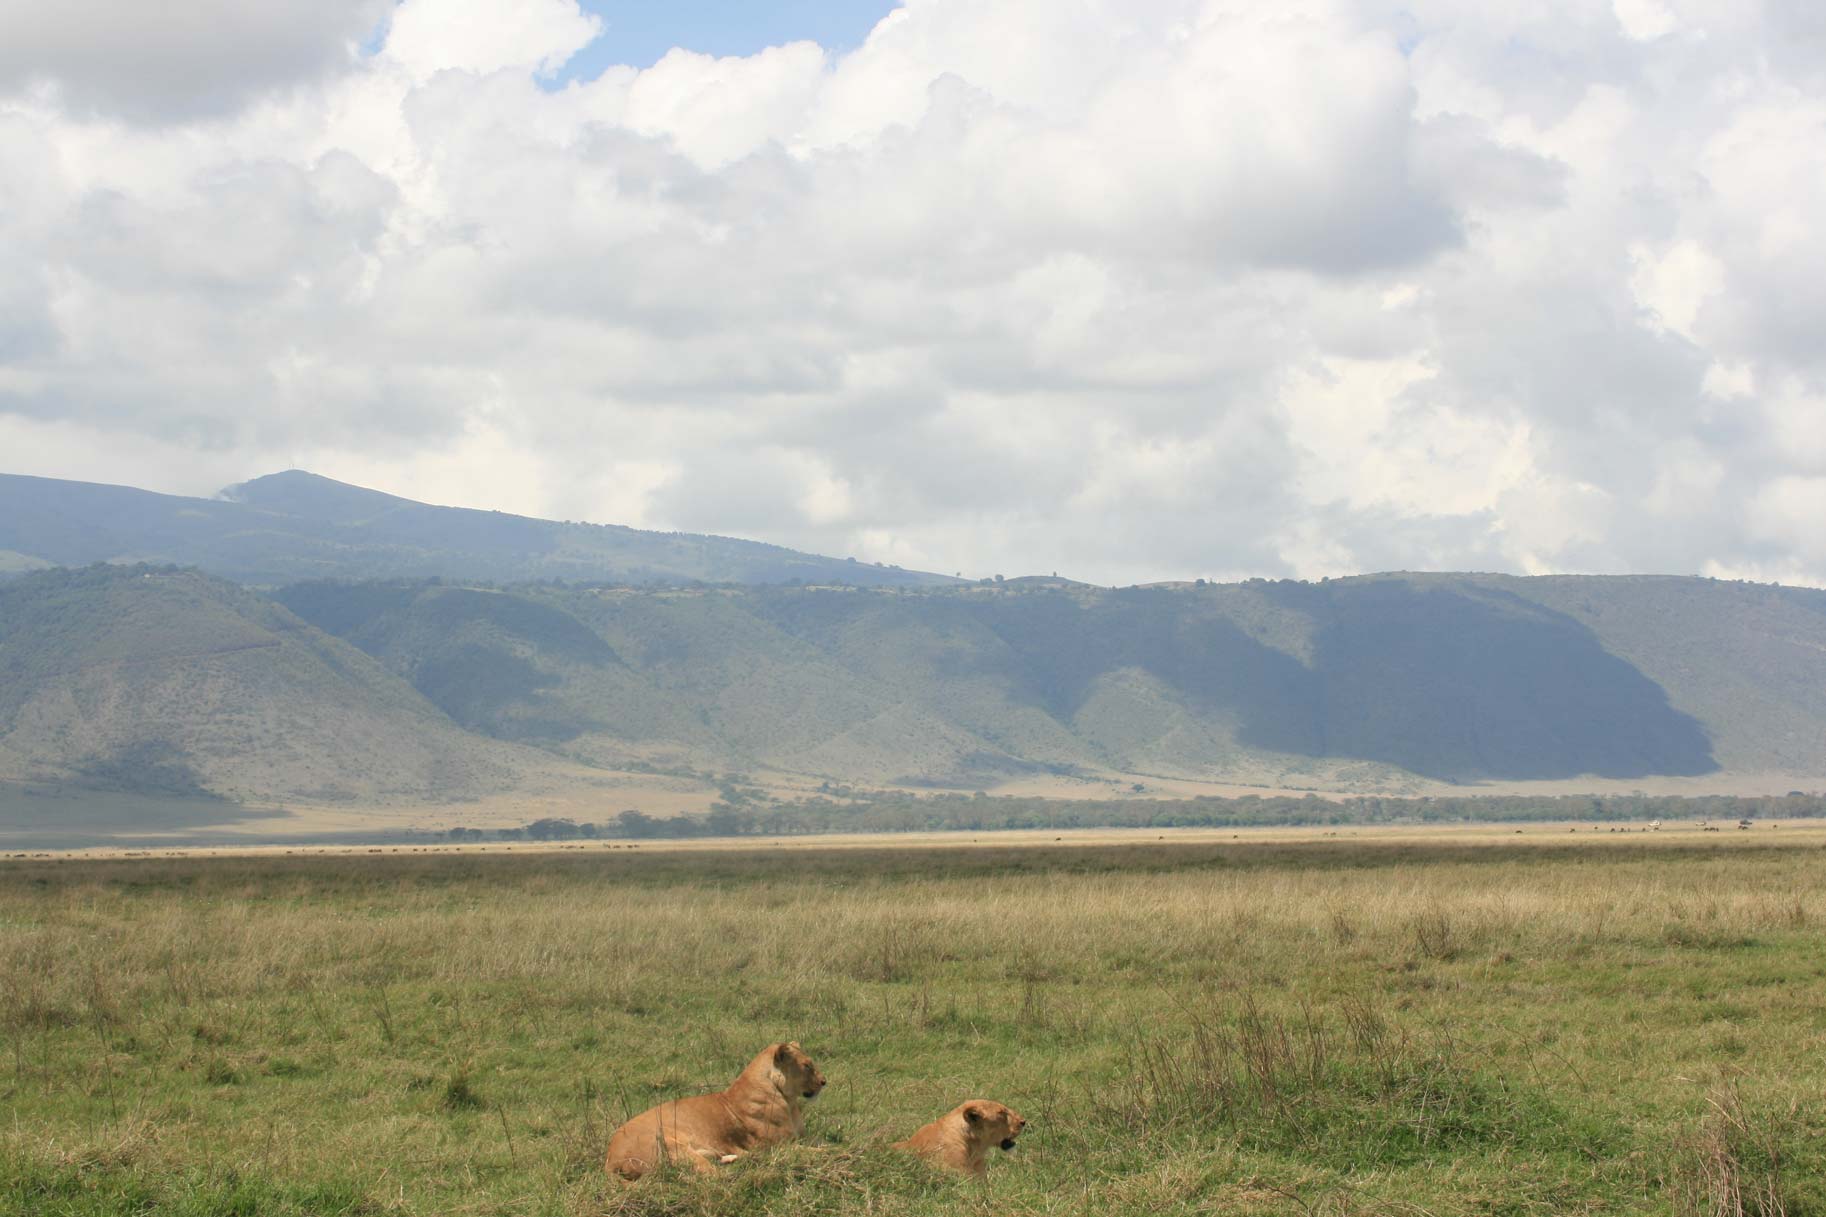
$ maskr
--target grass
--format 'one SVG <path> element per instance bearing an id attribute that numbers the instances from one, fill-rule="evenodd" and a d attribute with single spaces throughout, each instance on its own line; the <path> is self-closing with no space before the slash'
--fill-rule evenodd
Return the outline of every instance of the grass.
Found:
<path id="1" fill-rule="evenodd" d="M 1789 838 L 1528 842 L 1330 840 L 879 848 L 12 861 L 0 873 L 0 1214 L 876 1214 L 981 1213 L 1826 1214 L 1826 1012 L 1826 853 L 1815 833 Z M 662 1098 L 722 1087 L 762 1044 L 800 1039 L 832 1080 L 799 1143 L 704 1179 L 663 1177 L 626 1190 L 601 1178 L 600 1154 L 615 1123 Z M 1003 1099 L 1033 1122 L 1018 1151 L 993 1161 L 987 1189 L 937 1175 L 885 1145 L 969 1096 Z"/>

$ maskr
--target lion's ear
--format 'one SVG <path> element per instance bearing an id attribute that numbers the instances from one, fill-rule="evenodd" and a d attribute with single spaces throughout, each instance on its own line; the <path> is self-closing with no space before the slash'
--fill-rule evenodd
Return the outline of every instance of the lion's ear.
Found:
<path id="1" fill-rule="evenodd" d="M 962 1114 L 966 1122 L 972 1124 L 980 1122 L 983 1117 L 980 1109 L 974 1105 L 966 1106 Z"/>
<path id="2" fill-rule="evenodd" d="M 773 1058 L 776 1065 L 783 1065 L 792 1059 L 792 1051 L 797 1046 L 789 1043 L 781 1043 L 774 1046 Z"/>

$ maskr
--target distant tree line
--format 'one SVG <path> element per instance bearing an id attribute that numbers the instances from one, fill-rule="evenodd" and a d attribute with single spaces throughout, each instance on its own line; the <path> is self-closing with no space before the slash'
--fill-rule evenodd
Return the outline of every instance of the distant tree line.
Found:
<path id="1" fill-rule="evenodd" d="M 740 802 L 718 801 L 707 814 L 655 817 L 631 809 L 602 824 L 547 818 L 516 828 L 494 830 L 498 839 L 544 840 L 780 836 L 841 832 L 995 831 L 1025 829 L 1323 826 L 1478 822 L 1589 821 L 1595 824 L 1650 821 L 1728 823 L 1826 817 L 1826 795 L 1795 791 L 1782 796 L 1469 796 L 1321 798 L 1315 795 L 1164 800 L 1073 800 L 958 794 L 857 793 L 842 801 L 817 796 L 804 802 L 759 804 L 743 796 Z M 483 840 L 483 829 L 455 828 L 447 836 L 459 840 Z"/>

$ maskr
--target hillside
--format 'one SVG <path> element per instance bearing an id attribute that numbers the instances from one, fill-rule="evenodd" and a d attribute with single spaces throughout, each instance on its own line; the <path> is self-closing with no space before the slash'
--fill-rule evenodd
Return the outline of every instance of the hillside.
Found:
<path id="1" fill-rule="evenodd" d="M 1419 780 L 1458 783 L 1826 772 L 1826 593 L 1698 580 L 1430 575 L 1104 590 L 1046 580 L 912 592 L 823 588 L 657 590 L 544 587 L 489 591 L 420 584 L 295 586 L 276 594 L 293 612 L 375 656 L 458 722 L 499 738 L 533 742 L 592 763 L 789 771 L 854 782 L 974 787 L 1032 774 L 1158 777 L 1341 789 L 1419 790 Z"/>
<path id="2" fill-rule="evenodd" d="M 293 470 L 230 487 L 217 500 L 169 496 L 126 487 L 0 474 L 0 575 L 50 566 L 81 566 L 96 562 L 174 564 L 194 567 L 243 584 L 270 586 L 317 578 L 444 577 L 471 581 L 508 582 L 550 579 L 630 583 L 842 583 L 863 586 L 915 586 L 953 582 L 945 577 L 825 557 L 728 537 L 646 531 L 618 526 L 554 522 L 496 512 L 428 505 Z"/>
<path id="3" fill-rule="evenodd" d="M 970 790 L 1039 783 L 1099 796 L 1174 782 L 1422 794 L 1456 784 L 1782 777 L 1815 787 L 1826 772 L 1826 593 L 1688 579 L 1391 575 L 1329 581 L 1100 589 L 1046 579 L 939 589 L 468 587 L 433 581 L 307 582 L 264 596 L 193 570 L 99 567 L 26 573 L 0 584 L 0 785 L 164 798 L 170 814 L 194 815 L 211 800 L 344 807 L 449 805 L 479 798 L 558 799 L 588 819 L 630 805 L 605 801 L 647 783 L 709 791 L 690 775 L 744 773 L 802 782 Z"/>
<path id="4" fill-rule="evenodd" d="M 0 584 L 0 782 L 184 799 L 295 800 L 317 803 L 373 804 L 398 799 L 455 801 L 520 786 L 555 766 L 542 754 L 468 734 L 362 652 L 320 632 L 269 600 L 207 575 L 167 569 L 94 567 L 78 571 L 41 572 Z"/>

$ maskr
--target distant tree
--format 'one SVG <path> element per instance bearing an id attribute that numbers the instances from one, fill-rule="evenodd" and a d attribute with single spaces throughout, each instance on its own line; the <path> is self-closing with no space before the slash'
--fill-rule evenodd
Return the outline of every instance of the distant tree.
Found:
<path id="1" fill-rule="evenodd" d="M 734 836 L 747 834 L 753 830 L 754 817 L 743 810 L 725 803 L 716 803 L 704 818 L 704 827 L 711 836 Z"/>
<path id="2" fill-rule="evenodd" d="M 658 825 L 656 820 L 636 810 L 630 809 L 620 813 L 617 818 L 622 835 L 627 837 L 642 838 L 654 836 Z"/>

